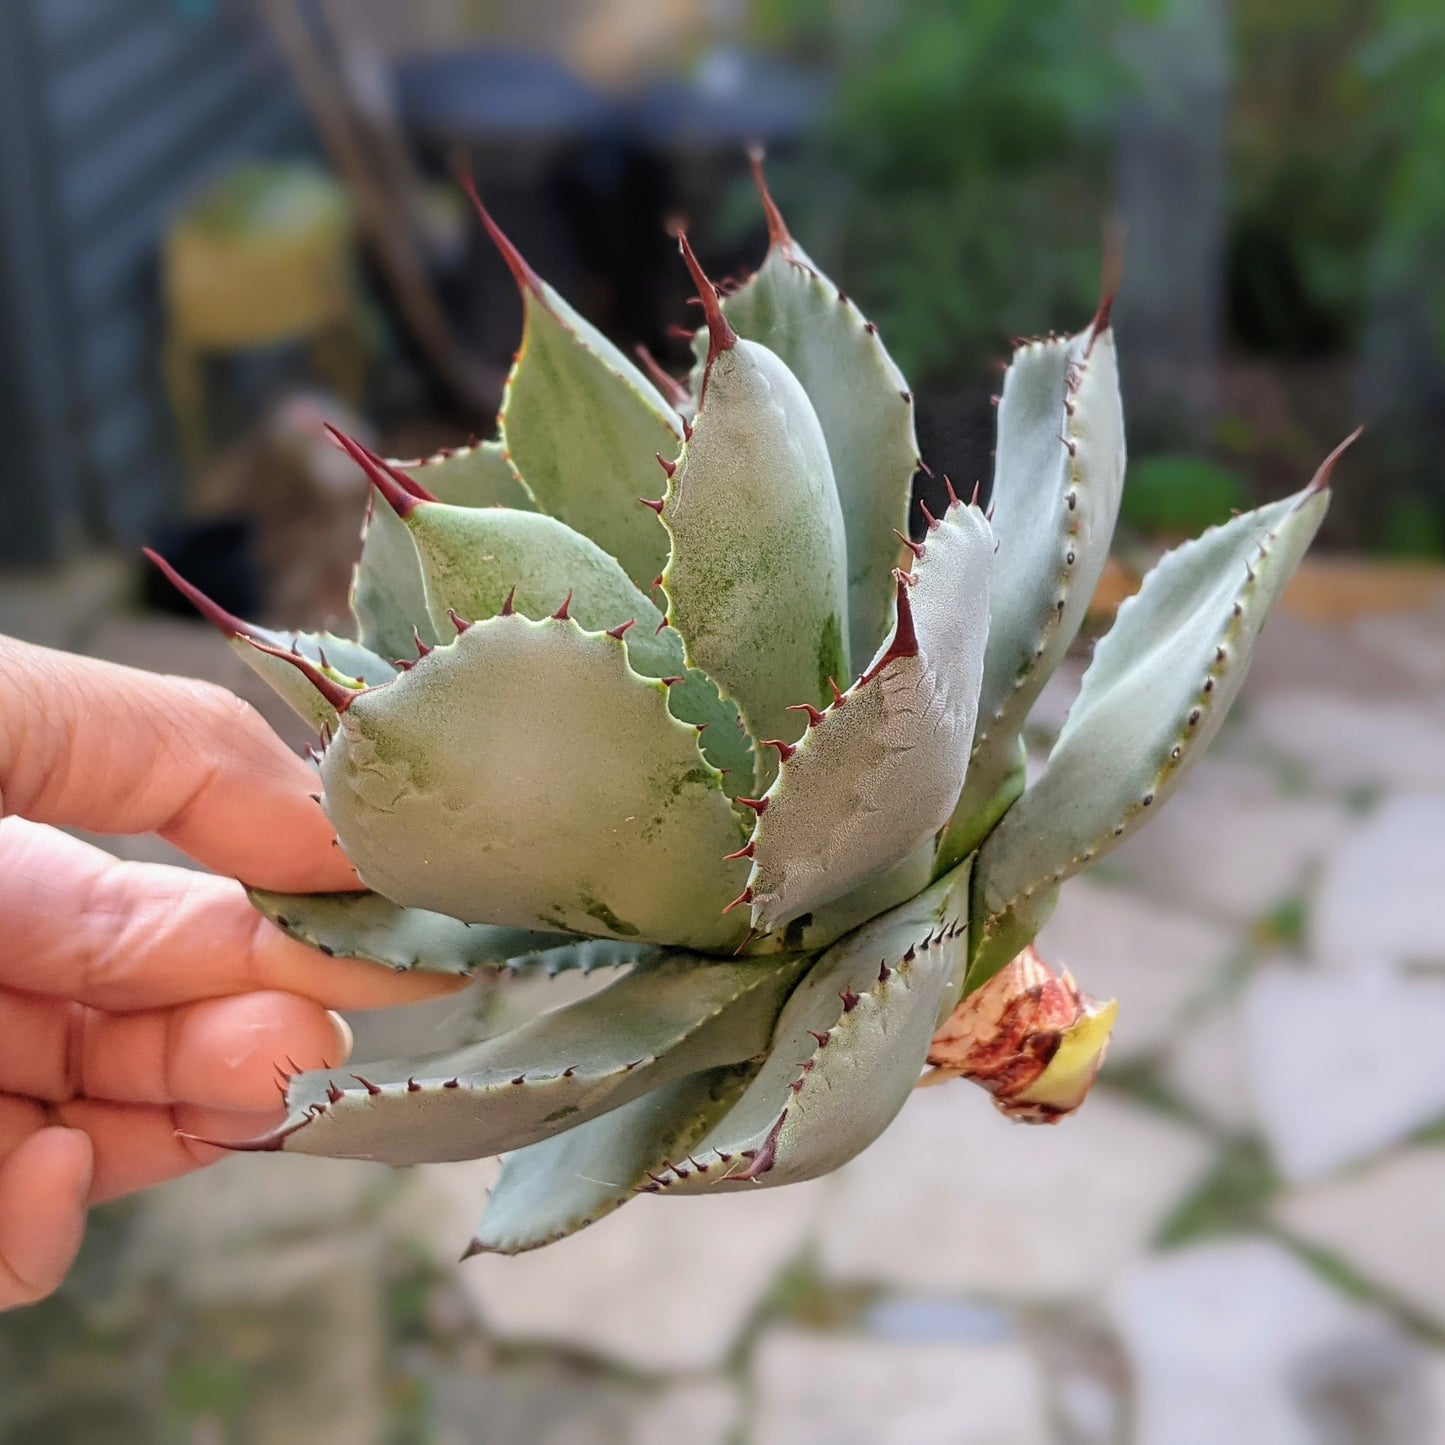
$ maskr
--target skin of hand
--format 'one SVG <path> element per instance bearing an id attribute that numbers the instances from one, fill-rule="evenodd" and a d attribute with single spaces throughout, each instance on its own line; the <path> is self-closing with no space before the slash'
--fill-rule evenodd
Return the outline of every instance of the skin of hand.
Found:
<path id="1" fill-rule="evenodd" d="M 223 1157 L 224 1151 L 184 1136 L 239 1140 L 267 1129 L 278 1119 L 278 1071 L 340 1065 L 350 1048 L 350 1032 L 333 1008 L 363 1009 L 416 1002 L 463 986 L 462 978 L 395 972 L 357 960 L 326 957 L 286 937 L 250 907 L 240 882 L 284 892 L 338 891 L 359 886 L 311 792 L 315 776 L 243 701 L 214 685 L 81 659 L 0 637 L 0 1219 L 0 1310 L 40 1300 L 58 1286 L 78 1250 L 89 1205 L 158 1183 Z M 60 829 L 103 834 L 156 834 L 215 872 L 119 861 Z"/>

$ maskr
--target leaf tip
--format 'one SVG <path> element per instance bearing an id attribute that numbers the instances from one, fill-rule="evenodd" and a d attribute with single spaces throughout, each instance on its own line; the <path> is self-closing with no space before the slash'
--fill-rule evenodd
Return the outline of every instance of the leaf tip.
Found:
<path id="1" fill-rule="evenodd" d="M 228 638 L 243 637 L 251 640 L 246 624 L 215 602 L 199 589 L 182 577 L 167 561 L 151 548 L 145 546 L 142 553 L 196 609 L 202 616 Z"/>
<path id="2" fill-rule="evenodd" d="M 707 277 L 696 257 L 684 231 L 680 229 L 677 234 L 679 247 L 690 272 L 702 304 L 709 335 L 708 366 L 721 351 L 735 347 L 738 337 L 723 313 L 717 288 Z"/>
<path id="3" fill-rule="evenodd" d="M 767 224 L 770 248 L 789 253 L 794 247 L 794 242 L 780 210 L 771 194 L 767 184 L 764 168 L 765 150 L 761 143 L 750 146 L 747 153 L 753 180 L 763 208 Z"/>
<path id="4" fill-rule="evenodd" d="M 437 498 L 417 481 L 329 423 L 325 423 L 324 428 L 331 440 L 363 469 L 372 485 L 384 498 L 400 518 L 404 520 L 423 502 L 435 502 Z"/>
<path id="5" fill-rule="evenodd" d="M 459 166 L 456 171 L 457 180 L 470 201 L 482 224 L 523 294 L 530 291 L 540 299 L 544 296 L 542 280 L 521 255 L 515 246 L 492 218 L 482 202 L 469 170 Z"/>
<path id="6" fill-rule="evenodd" d="M 1319 466 L 1305 490 L 1305 498 L 1328 489 L 1334 468 L 1340 458 L 1362 435 L 1365 428 L 1361 423 L 1328 454 Z"/>

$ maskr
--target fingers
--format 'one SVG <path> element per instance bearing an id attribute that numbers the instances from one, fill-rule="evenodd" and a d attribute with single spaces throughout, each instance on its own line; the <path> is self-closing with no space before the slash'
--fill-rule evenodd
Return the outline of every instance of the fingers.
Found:
<path id="1" fill-rule="evenodd" d="M 306 892 L 355 888 L 356 876 L 332 842 L 333 830 L 307 793 L 316 791 L 314 776 L 248 705 L 215 685 L 153 674 L 42 649 L 0 636 L 0 673 L 7 683 L 0 699 L 0 800 L 5 814 L 102 833 L 155 833 L 216 871 L 274 890 Z"/>
<path id="2" fill-rule="evenodd" d="M 46 1126 L 49 1121 L 46 1108 L 34 1100 L 8 1096 L 0 1092 L 0 1168 L 9 1156 L 31 1135 Z"/>
<path id="3" fill-rule="evenodd" d="M 56 1103 L 82 1096 L 94 1099 L 163 1104 L 185 1101 L 222 1110 L 266 1110 L 277 1105 L 282 1074 L 340 1065 L 350 1052 L 351 1032 L 343 1020 L 310 1001 L 285 993 L 261 992 L 204 1001 L 171 1009 L 108 1014 L 59 1000 L 0 990 L 0 1037 L 9 1041 L 0 1061 L 0 1093 Z"/>
<path id="4" fill-rule="evenodd" d="M 93 1174 L 93 1152 L 88 1135 L 75 1129 L 48 1127 L 31 1133 L 5 1157 L 0 1157 L 0 1310 L 40 1300 L 56 1290 L 79 1250 Z"/>
<path id="5" fill-rule="evenodd" d="M 66 1126 L 84 1131 L 92 1143 L 94 1164 L 88 1199 L 94 1204 L 157 1185 L 225 1157 L 227 1150 L 197 1141 L 207 1139 L 238 1142 L 257 1137 L 274 1127 L 283 1115 L 279 1109 L 250 1113 L 209 1109 L 194 1105 L 147 1105 L 80 1099 L 60 1106 L 55 1113 Z"/>
<path id="6" fill-rule="evenodd" d="M 466 985 L 460 977 L 417 972 L 401 974 L 374 964 L 325 956 L 287 937 L 252 908 L 240 886 L 231 880 L 163 865 L 120 862 L 93 846 L 13 817 L 0 824 L 0 917 L 6 920 L 5 954 L 0 957 L 0 984 L 21 991 L 75 1000 L 110 1012 L 154 1008 L 255 990 L 278 990 L 300 995 L 330 1008 L 375 1008 L 433 998 Z"/>
<path id="7" fill-rule="evenodd" d="M 58 1223 L 73 1217 L 73 1203 L 62 1208 L 40 1187 L 51 1171 L 64 1172 L 47 1154 L 31 1154 L 36 1139 L 56 1132 L 79 1131 L 88 1143 L 84 1181 L 75 1177 L 78 1198 L 95 1204 L 159 1184 L 227 1156 L 227 1150 L 200 1140 L 243 1142 L 272 1129 L 284 1115 L 279 1107 L 253 1111 L 220 1110 L 192 1104 L 156 1105 L 77 1099 L 47 1110 L 35 1102 L 0 1094 L 0 1308 L 16 1287 L 5 1271 L 18 1272 L 32 1290 L 43 1283 L 47 1294 L 69 1262 L 63 1259 L 54 1281 L 25 1273 L 23 1264 L 9 1244 L 20 1216 L 31 1215 L 40 1223 L 51 1217 Z M 43 1166 L 38 1176 L 31 1171 L 37 1161 Z"/>

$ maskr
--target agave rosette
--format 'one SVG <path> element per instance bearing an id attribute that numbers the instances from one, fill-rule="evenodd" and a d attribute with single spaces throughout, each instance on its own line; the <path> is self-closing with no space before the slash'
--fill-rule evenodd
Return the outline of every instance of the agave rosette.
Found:
<path id="1" fill-rule="evenodd" d="M 989 1027 L 988 1070 L 1010 1074 L 993 1025 L 1017 1014 L 987 991 L 988 1027 L 968 1020 L 975 994 L 1029 945 L 1062 883 L 1120 843 L 1167 799 L 1221 724 L 1244 678 L 1254 637 L 1325 515 L 1331 458 L 1298 494 L 1235 518 L 1163 558 L 1100 644 L 1041 776 L 1026 789 L 1020 735 L 1033 701 L 1075 637 L 1108 555 L 1126 467 L 1114 340 L 1106 304 L 1080 334 L 1021 342 L 1003 378 L 991 513 L 956 498 L 909 541 L 908 500 L 918 461 L 911 392 L 872 325 L 793 240 L 764 189 L 771 244 L 758 272 L 722 297 L 682 241 L 706 315 L 691 390 L 650 379 L 537 276 L 484 215 L 522 290 L 525 328 L 493 439 L 416 463 L 389 462 L 342 438 L 376 489 L 353 591 L 357 638 L 266 630 L 227 616 L 188 588 L 245 659 L 319 732 L 320 801 L 367 892 L 253 898 L 278 927 L 325 950 L 407 968 L 618 971 L 601 991 L 460 1050 L 290 1078 L 285 1124 L 249 1147 L 407 1163 L 507 1154 L 472 1248 L 516 1253 L 572 1233 L 643 1191 L 666 1195 L 786 1184 L 835 1169 L 871 1143 L 904 1105 L 943 1021 L 972 1048 Z M 1108 1030 L 1094 1026 L 1086 1053 L 1067 1021 L 1023 1028 L 1037 1079 L 1061 1045 L 1083 1093 Z"/>

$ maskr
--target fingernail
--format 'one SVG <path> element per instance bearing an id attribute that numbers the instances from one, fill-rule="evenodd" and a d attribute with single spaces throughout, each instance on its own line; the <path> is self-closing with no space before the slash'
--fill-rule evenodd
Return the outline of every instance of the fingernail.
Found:
<path id="1" fill-rule="evenodd" d="M 337 1056 L 334 1064 L 339 1065 L 349 1057 L 354 1044 L 354 1036 L 350 1025 L 342 1015 L 334 1011 L 327 1011 L 337 1042 Z"/>

